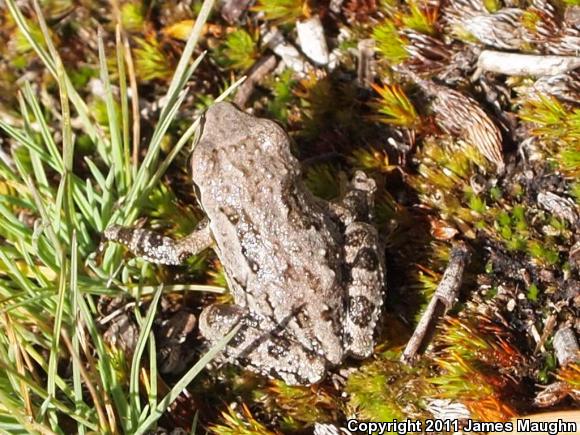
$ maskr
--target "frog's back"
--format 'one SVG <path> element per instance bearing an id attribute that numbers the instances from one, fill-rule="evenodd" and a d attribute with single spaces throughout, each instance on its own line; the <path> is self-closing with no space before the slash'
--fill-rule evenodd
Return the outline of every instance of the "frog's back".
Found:
<path id="1" fill-rule="evenodd" d="M 210 226 L 217 244 L 217 251 L 229 277 L 237 304 L 246 306 L 280 322 L 302 305 L 326 305 L 330 312 L 340 312 L 342 293 L 337 287 L 340 280 L 340 256 L 338 251 L 338 231 L 312 198 L 301 182 L 299 164 L 290 151 L 290 139 L 281 127 L 272 121 L 247 115 L 228 103 L 220 103 L 208 111 L 203 133 L 192 159 L 194 181 L 199 189 L 202 205 L 210 220 Z M 330 325 L 331 330 L 339 326 Z"/>

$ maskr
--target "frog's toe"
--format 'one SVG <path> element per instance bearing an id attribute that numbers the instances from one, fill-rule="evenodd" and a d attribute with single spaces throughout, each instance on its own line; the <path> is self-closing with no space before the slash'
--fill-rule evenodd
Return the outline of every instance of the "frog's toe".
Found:
<path id="1" fill-rule="evenodd" d="M 302 359 L 297 364 L 289 367 L 290 371 L 285 371 L 279 368 L 273 369 L 269 374 L 270 376 L 282 379 L 287 385 L 309 385 L 318 383 L 325 377 L 326 371 L 325 363 L 319 356 L 311 356 L 306 359 Z"/>
<path id="2" fill-rule="evenodd" d="M 244 316 L 246 312 L 243 308 L 232 304 L 214 304 L 205 308 L 200 315 L 199 324 L 199 328 L 202 335 L 207 339 L 211 341 L 217 341 L 227 334 Z"/>
<path id="3" fill-rule="evenodd" d="M 259 345 L 253 352 L 247 355 L 249 361 L 248 368 L 267 375 L 274 378 L 279 378 L 285 381 L 289 385 L 308 385 L 318 383 L 324 378 L 326 371 L 326 363 L 323 358 L 307 350 L 298 343 L 293 341 L 278 337 L 273 337 L 272 339 Z"/>

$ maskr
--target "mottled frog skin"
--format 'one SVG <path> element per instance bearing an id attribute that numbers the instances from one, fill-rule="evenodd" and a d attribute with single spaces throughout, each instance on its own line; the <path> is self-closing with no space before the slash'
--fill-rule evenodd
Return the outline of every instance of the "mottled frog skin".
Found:
<path id="1" fill-rule="evenodd" d="M 376 184 L 362 172 L 356 172 L 343 198 L 336 202 L 327 202 L 313 196 L 303 184 L 299 163 L 291 153 L 289 137 L 277 123 L 246 114 L 230 103 L 217 103 L 206 112 L 202 134 L 192 156 L 192 176 L 200 204 L 208 217 L 194 233 L 182 240 L 175 241 L 148 230 L 113 226 L 105 231 L 106 238 L 126 245 L 136 254 L 157 263 L 180 264 L 187 257 L 209 247 L 214 249 L 223 265 L 234 300 L 233 305 L 212 305 L 204 309 L 200 317 L 200 332 L 210 343 L 219 340 L 241 321 L 241 327 L 224 352 L 226 358 L 252 370 L 285 380 L 288 384 L 301 385 L 316 383 L 323 378 L 328 366 L 340 364 L 347 355 L 362 358 L 369 356 L 373 349 L 373 335 L 381 310 L 384 286 L 384 261 L 376 230 L 370 223 Z"/>

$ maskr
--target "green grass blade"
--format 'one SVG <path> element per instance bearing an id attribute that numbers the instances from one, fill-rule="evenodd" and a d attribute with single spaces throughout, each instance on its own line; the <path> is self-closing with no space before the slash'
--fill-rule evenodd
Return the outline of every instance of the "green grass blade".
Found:
<path id="1" fill-rule="evenodd" d="M 187 67 L 192 56 L 204 26 L 212 10 L 215 0 L 205 0 L 197 17 L 193 28 L 190 34 L 181 57 L 179 61 L 167 92 L 166 97 L 168 102 L 166 107 L 162 111 L 159 119 L 163 119 L 168 111 L 173 99 L 178 95 L 185 85 L 185 82 L 189 79 L 188 74 L 190 75 L 195 70 Z"/>
<path id="2" fill-rule="evenodd" d="M 160 286 L 156 292 L 152 300 L 145 319 L 141 326 L 141 330 L 136 345 L 131 364 L 130 383 L 130 388 L 129 388 L 131 416 L 134 428 L 138 424 L 141 407 L 139 393 L 139 372 L 141 360 L 153 322 L 157 308 L 157 305 L 163 291 L 163 286 Z"/>
<path id="3" fill-rule="evenodd" d="M 104 88 L 104 97 L 109 125 L 111 154 L 111 165 L 115 172 L 116 187 L 120 195 L 124 194 L 126 188 L 124 155 L 121 134 L 121 127 L 119 124 L 118 116 L 111 87 L 109 74 L 107 64 L 107 60 L 104 47 L 102 30 L 99 26 L 97 39 L 98 43 L 100 78 Z"/>
<path id="4" fill-rule="evenodd" d="M 6 0 L 6 4 L 19 29 L 55 79 L 57 78 L 57 68 L 55 59 L 59 56 L 52 42 L 49 31 L 39 6 L 35 0 L 34 2 L 35 10 L 37 14 L 37 18 L 44 37 L 44 41 L 48 49 L 48 51 L 35 39 L 33 34 L 21 11 L 16 5 L 14 0 Z M 90 138 L 96 145 L 102 158 L 107 161 L 106 143 L 95 125 L 97 124 L 91 120 L 87 106 L 73 86 L 68 76 L 65 76 L 66 87 L 71 101 L 77 112 L 82 123 L 84 130 Z"/>
<path id="5" fill-rule="evenodd" d="M 40 133 L 43 139 L 46 148 L 51 158 L 61 174 L 64 172 L 64 165 L 58 148 L 54 140 L 43 113 L 31 87 L 30 83 L 26 81 L 22 89 L 24 97 L 27 103 L 32 110 L 37 123 L 39 124 Z"/>
<path id="6" fill-rule="evenodd" d="M 53 160 L 50 155 L 37 144 L 33 139 L 29 137 L 27 133 L 19 129 L 13 127 L 1 120 L 0 121 L 0 128 L 9 136 L 20 144 L 37 153 L 41 160 L 49 164 L 54 170 L 59 171 L 61 168 Z"/>
<path id="7" fill-rule="evenodd" d="M 60 351 L 60 335 L 63 322 L 63 318 L 67 285 L 67 273 L 66 260 L 63 254 L 61 262 L 62 266 L 59 278 L 59 286 L 56 310 L 54 320 L 54 327 L 51 341 L 49 363 L 47 375 L 47 391 L 49 401 L 56 397 L 56 374 Z M 50 422 L 53 430 L 58 431 L 59 424 L 57 415 L 53 409 L 49 409 L 48 413 Z"/>
<path id="8" fill-rule="evenodd" d="M 127 186 L 130 186 L 132 171 L 130 132 L 130 120 L 128 99 L 127 84 L 125 65 L 124 50 L 121 32 L 121 26 L 118 22 L 115 29 L 115 40 L 116 56 L 119 79 L 119 83 L 121 110 L 122 135 L 123 153 L 123 158 L 125 174 L 125 179 Z"/>
<path id="9" fill-rule="evenodd" d="M 150 333 L 149 342 L 149 376 L 150 384 L 149 399 L 149 403 L 150 409 L 154 409 L 157 407 L 158 399 L 158 386 L 157 379 L 158 375 L 157 366 L 157 355 L 155 338 L 153 333 Z"/>
<path id="10" fill-rule="evenodd" d="M 73 350 L 76 355 L 80 355 L 80 350 L 79 333 L 76 331 L 79 325 L 78 318 L 78 302 L 77 298 L 79 293 L 77 289 L 78 285 L 78 252 L 76 240 L 76 233 L 73 232 L 71 247 L 70 268 L 70 282 L 72 313 L 73 317 L 72 342 Z M 72 374 L 74 395 L 76 411 L 80 413 L 80 408 L 84 405 L 83 394 L 83 388 L 81 378 L 79 363 L 78 358 L 72 358 Z M 84 425 L 79 422 L 77 425 L 77 430 L 80 435 L 84 435 L 86 433 Z"/>

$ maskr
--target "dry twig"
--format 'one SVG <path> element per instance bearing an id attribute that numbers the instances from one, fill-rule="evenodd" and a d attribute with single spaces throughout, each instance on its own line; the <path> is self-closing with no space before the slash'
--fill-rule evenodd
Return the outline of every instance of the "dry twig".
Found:
<path id="1" fill-rule="evenodd" d="M 437 321 L 453 306 L 458 295 L 460 286 L 462 282 L 463 273 L 469 258 L 469 251 L 465 243 L 459 242 L 453 248 L 448 266 L 435 293 L 417 326 L 402 355 L 401 361 L 405 363 L 410 364 L 414 361 L 419 353 L 423 352 L 429 343 L 434 332 Z"/>

